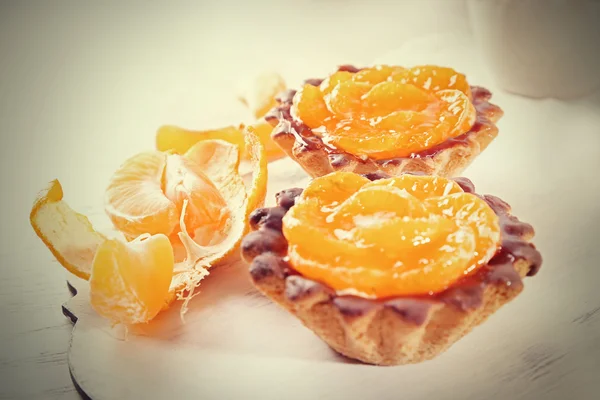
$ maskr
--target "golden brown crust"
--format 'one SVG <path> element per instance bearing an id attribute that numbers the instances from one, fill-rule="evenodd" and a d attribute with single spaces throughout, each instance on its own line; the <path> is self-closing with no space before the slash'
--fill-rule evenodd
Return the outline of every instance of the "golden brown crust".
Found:
<path id="1" fill-rule="evenodd" d="M 429 175 L 454 176 L 459 175 L 491 142 L 498 135 L 498 129 L 495 123 L 502 117 L 503 113 L 499 107 L 490 103 L 491 93 L 486 89 L 479 87 L 471 87 L 474 105 L 477 112 L 476 123 L 470 131 L 456 138 L 447 141 L 431 149 L 416 154 L 412 157 L 398 158 L 387 160 L 362 159 L 338 149 L 327 147 L 319 137 L 312 135 L 310 128 L 293 120 L 290 112 L 294 91 L 288 91 L 278 98 L 279 105 L 268 114 L 267 119 L 276 126 L 272 134 L 272 139 L 313 178 L 335 171 L 346 171 L 361 174 L 383 171 L 394 176 L 407 172 L 421 172 Z"/>
<path id="2" fill-rule="evenodd" d="M 279 207 L 255 210 L 250 221 L 256 230 L 247 236 L 242 243 L 242 255 L 250 265 L 250 274 L 253 282 L 260 291 L 300 319 L 305 326 L 312 330 L 332 348 L 343 355 L 367 363 L 381 365 L 396 365 L 422 362 L 440 354 L 495 312 L 499 308 L 517 296 L 523 289 L 522 278 L 536 274 L 541 264 L 541 256 L 529 241 L 533 236 L 533 228 L 509 214 L 509 205 L 492 196 L 482 196 L 500 217 L 502 229 L 502 249 L 472 277 L 458 282 L 444 292 L 432 296 L 400 297 L 378 300 L 372 300 L 346 295 L 339 295 L 325 285 L 303 277 L 292 269 L 281 250 L 287 243 L 281 232 L 281 218 L 293 203 L 293 198 L 300 193 L 299 188 L 282 192 L 278 196 Z M 467 191 L 472 191 L 472 184 L 463 177 L 456 180 Z M 280 244 L 273 240 L 273 232 L 278 233 Z M 270 238 L 268 242 L 261 240 L 267 232 Z"/>
<path id="3" fill-rule="evenodd" d="M 322 285 L 297 275 L 291 275 L 286 278 L 275 272 L 266 272 L 260 262 L 251 264 L 251 275 L 254 283 L 259 290 L 299 318 L 305 326 L 312 330 L 333 349 L 346 356 L 367 363 L 379 365 L 396 365 L 417 363 L 431 359 L 442 353 L 458 340 L 484 321 L 500 307 L 518 295 L 522 291 L 523 285 L 509 286 L 500 282 L 494 284 L 486 285 L 480 307 L 465 310 L 448 303 L 420 300 L 402 299 L 380 303 L 366 300 L 372 306 L 361 312 L 345 306 L 343 299 Z M 520 260 L 516 264 L 522 278 L 531 267 L 526 261 Z"/>

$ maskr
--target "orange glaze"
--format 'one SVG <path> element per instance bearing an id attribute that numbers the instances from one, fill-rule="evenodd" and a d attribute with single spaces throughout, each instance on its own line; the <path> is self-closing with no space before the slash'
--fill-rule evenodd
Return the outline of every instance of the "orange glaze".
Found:
<path id="1" fill-rule="evenodd" d="M 500 229 L 497 215 L 485 202 L 473 194 L 464 192 L 455 181 L 440 177 L 406 175 L 372 182 L 362 176 L 347 172 L 335 172 L 312 181 L 283 219 L 283 232 L 288 242 L 288 256 L 292 267 L 308 278 L 323 282 L 337 291 L 347 291 L 365 296 L 378 298 L 402 295 L 415 295 L 436 293 L 444 290 L 460 278 L 473 273 L 488 262 L 498 249 L 500 241 Z"/>
<path id="2" fill-rule="evenodd" d="M 381 159 L 409 156 L 414 153 L 434 147 L 448 139 L 456 137 L 470 130 L 475 121 L 476 111 L 471 101 L 471 92 L 465 77 L 452 69 L 434 66 L 421 66 L 408 69 L 383 65 L 361 70 L 357 72 L 339 71 L 332 74 L 318 86 L 307 84 L 295 94 L 292 115 L 304 123 L 327 144 L 364 158 Z"/>

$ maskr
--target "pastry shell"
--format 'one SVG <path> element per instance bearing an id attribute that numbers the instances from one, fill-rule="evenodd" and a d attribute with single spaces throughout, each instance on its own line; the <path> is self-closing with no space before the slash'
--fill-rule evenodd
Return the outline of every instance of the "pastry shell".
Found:
<path id="1" fill-rule="evenodd" d="M 488 264 L 480 268 L 475 274 L 456 283 L 443 292 L 428 296 L 397 297 L 377 300 L 339 294 L 325 285 L 300 275 L 286 262 L 287 242 L 281 231 L 283 217 L 302 189 L 290 189 L 277 194 L 277 207 L 256 209 L 250 218 L 253 231 L 245 237 L 242 243 L 242 256 L 248 263 L 252 281 L 259 290 L 298 318 L 334 350 L 350 358 L 377 365 L 395 365 L 417 363 L 436 357 L 486 319 L 503 305 L 517 296 L 523 289 L 522 278 L 536 274 L 542 263 L 541 255 L 530 241 L 534 233 L 533 228 L 510 214 L 510 206 L 494 196 L 481 196 L 498 214 L 502 232 L 502 246 Z M 472 182 L 464 178 L 455 178 L 465 191 L 473 192 Z M 380 179 L 382 174 L 366 176 L 371 179 Z"/>
<path id="2" fill-rule="evenodd" d="M 277 97 L 278 105 L 267 114 L 266 118 L 274 127 L 271 137 L 283 150 L 286 154 L 297 162 L 311 177 L 319 177 L 335 171 L 346 171 L 361 174 L 383 171 L 393 176 L 406 172 L 418 172 L 426 174 L 452 177 L 460 174 L 492 141 L 498 134 L 496 123 L 503 115 L 503 111 L 497 106 L 489 102 L 492 96 L 491 92 L 482 87 L 471 86 L 472 100 L 476 110 L 476 121 L 471 130 L 455 138 L 450 139 L 434 147 L 406 157 L 381 160 L 361 158 L 326 144 L 317 136 L 313 134 L 309 127 L 293 118 L 290 112 L 296 90 L 287 90 Z M 322 82 L 318 79 L 312 79 L 305 82 L 316 86 Z M 342 66 L 339 70 L 359 71 L 348 66 Z"/>

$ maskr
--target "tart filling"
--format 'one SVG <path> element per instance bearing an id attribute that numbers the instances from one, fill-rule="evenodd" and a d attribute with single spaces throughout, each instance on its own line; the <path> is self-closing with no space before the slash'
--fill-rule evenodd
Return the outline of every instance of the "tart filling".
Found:
<path id="1" fill-rule="evenodd" d="M 361 69 L 350 66 L 342 66 L 327 79 L 308 79 L 300 91 L 288 90 L 278 96 L 278 106 L 272 109 L 265 117 L 275 128 L 272 134 L 273 139 L 301 164 L 311 163 L 308 153 L 325 159 L 322 167 L 308 166 L 311 175 L 318 176 L 337 170 L 345 170 L 363 173 L 382 169 L 396 176 L 402 172 L 421 171 L 430 174 L 438 174 L 438 169 L 449 169 L 448 176 L 459 172 L 471 161 L 464 159 L 461 166 L 444 165 L 426 166 L 423 162 L 447 163 L 453 160 L 437 160 L 440 153 L 450 149 L 458 149 L 460 157 L 474 156 L 484 150 L 497 134 L 495 124 L 503 115 L 502 109 L 489 102 L 491 94 L 486 88 L 469 86 L 464 76 L 448 68 L 428 66 L 405 69 L 398 67 L 376 67 L 369 69 Z M 332 103 L 332 81 L 340 80 L 340 76 L 348 78 L 346 82 L 338 83 L 338 87 L 371 86 L 370 92 L 378 93 L 382 99 L 388 100 L 388 106 L 378 108 L 363 101 L 351 102 L 349 108 L 352 112 L 334 115 L 326 106 Z M 449 112 L 442 106 L 451 104 L 435 95 L 441 91 L 446 94 L 453 90 L 456 106 L 450 119 L 459 125 L 445 123 L 446 115 L 440 111 Z M 433 107 L 420 110 L 412 110 L 406 95 L 410 92 L 423 99 L 433 99 Z M 357 81 L 363 79 L 363 70 L 374 76 L 377 71 L 384 76 L 391 70 L 385 81 L 373 84 Z M 401 91 L 392 92 L 397 86 L 406 90 L 406 94 Z M 333 106 L 341 98 L 339 94 L 333 100 Z M 371 123 L 377 124 L 386 129 L 378 130 Z M 428 126 L 432 128 L 429 135 L 424 129 Z M 363 127 L 362 133 L 357 131 L 355 127 Z M 293 150 L 288 138 L 295 142 Z M 399 109 L 389 109 L 394 103 Z M 423 102 L 412 107 L 423 107 Z M 411 134 L 414 127 L 417 135 Z M 389 125 L 394 121 L 400 124 Z"/>
<path id="2" fill-rule="evenodd" d="M 320 287 L 335 294 L 336 302 L 349 312 L 359 312 L 372 301 L 380 300 L 388 302 L 401 298 L 415 300 L 407 312 L 417 312 L 432 301 L 440 301 L 465 310 L 479 307 L 486 285 L 501 284 L 517 290 L 522 287 L 521 275 L 534 276 L 542 264 L 541 255 L 530 241 L 534 234 L 532 226 L 519 220 L 510 214 L 510 206 L 499 198 L 488 195 L 477 195 L 471 182 L 465 178 L 443 179 L 406 174 L 395 180 L 382 172 L 362 176 L 354 174 L 336 173 L 329 175 L 336 177 L 327 188 L 316 179 L 306 190 L 295 188 L 278 193 L 278 207 L 257 209 L 250 217 L 250 222 L 255 231 L 246 236 L 242 243 L 243 258 L 252 263 L 250 268 L 255 280 L 274 274 L 285 279 L 285 295 L 291 302 Z M 414 218 L 389 218 L 392 212 L 397 215 L 399 210 L 385 210 L 389 215 L 379 214 L 374 218 L 358 218 L 358 224 L 368 227 L 374 223 L 390 230 L 378 232 L 379 248 L 391 248 L 403 263 L 416 259 L 418 264 L 395 266 L 386 251 L 376 251 L 366 258 L 353 258 L 355 252 L 362 257 L 360 246 L 344 246 L 343 242 L 351 234 L 331 232 L 326 240 L 323 232 L 334 227 L 323 228 L 327 219 L 344 218 L 344 212 L 338 212 L 345 207 L 353 215 L 364 215 L 350 210 L 354 207 L 361 209 L 368 204 L 356 204 L 358 194 L 389 186 L 395 188 L 389 191 L 407 206 L 409 195 L 418 200 L 412 204 L 437 204 L 447 211 L 435 220 L 449 219 L 455 230 L 464 232 L 465 241 L 450 238 L 451 230 L 444 231 L 439 225 L 421 226 L 421 235 L 406 235 L 409 226 L 415 222 Z M 453 244 L 444 243 L 431 253 L 425 252 L 427 260 L 435 259 L 430 265 L 419 264 L 418 251 L 405 256 L 401 251 L 427 245 L 436 241 L 414 245 L 415 237 L 421 242 L 422 233 L 429 233 L 431 238 L 436 230 L 444 232 L 436 238 L 437 244 L 454 240 Z M 302 224 L 308 225 L 312 235 L 300 240 L 296 239 L 294 229 Z M 443 251 L 442 246 L 465 246 L 469 243 L 473 251 Z M 322 214 L 321 219 L 299 220 L 304 211 Z M 399 213 L 422 212 L 422 207 L 407 207 Z M 314 203 L 316 197 L 326 204 L 320 207 L 302 205 Z M 368 238 L 369 229 L 360 233 L 356 230 L 353 234 Z M 386 225 L 396 223 L 400 226 L 400 230 L 391 229 Z M 398 194 L 397 186 L 413 183 L 399 190 L 406 193 Z M 469 199 L 469 201 L 455 201 L 455 206 L 451 206 L 451 199 Z M 335 200 L 336 196 L 346 197 L 345 206 L 343 201 Z M 438 210 L 432 207 L 431 214 L 438 215 Z M 444 265 L 443 259 L 456 262 Z M 379 200 L 380 208 L 389 207 Z M 527 271 L 520 271 L 521 266 L 527 266 Z"/>
<path id="3" fill-rule="evenodd" d="M 470 130 L 475 122 L 476 111 L 470 99 L 471 92 L 464 76 L 449 68 L 424 66 L 407 69 L 380 65 L 355 72 L 338 71 L 331 75 L 317 86 L 307 83 L 294 95 L 291 113 L 294 119 L 305 124 L 326 143 L 358 156 L 379 159 L 409 156 L 414 153 L 430 148 Z"/>

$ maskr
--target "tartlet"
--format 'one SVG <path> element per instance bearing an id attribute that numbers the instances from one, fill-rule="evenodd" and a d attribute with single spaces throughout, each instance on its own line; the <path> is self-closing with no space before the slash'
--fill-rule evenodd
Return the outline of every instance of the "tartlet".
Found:
<path id="1" fill-rule="evenodd" d="M 383 171 L 391 175 L 398 175 L 404 172 L 420 172 L 430 175 L 453 176 L 459 175 L 491 142 L 498 134 L 496 123 L 503 115 L 503 111 L 497 106 L 489 102 L 492 93 L 483 87 L 469 86 L 464 75 L 449 68 L 433 66 L 421 66 L 405 69 L 400 67 L 380 66 L 362 69 L 347 65 L 339 67 L 337 71 L 325 79 L 308 79 L 299 91 L 290 89 L 277 96 L 278 105 L 266 115 L 266 119 L 275 127 L 272 133 L 273 140 L 312 177 L 322 176 L 334 171 L 349 171 L 361 174 Z M 454 91 L 461 92 L 469 99 L 467 114 L 460 131 L 446 132 L 444 140 L 417 139 L 424 145 L 404 148 L 401 144 L 390 142 L 391 149 L 387 152 L 364 152 L 359 143 L 349 149 L 347 138 L 341 140 L 332 140 L 322 133 L 331 130 L 319 125 L 320 117 L 337 119 L 342 122 L 338 129 L 349 129 L 342 125 L 350 120 L 380 123 L 381 115 L 389 119 L 391 112 L 412 113 L 425 111 L 413 107 L 415 102 L 400 100 L 408 87 L 409 96 L 421 97 L 423 91 L 435 97 L 436 92 L 444 92 L 447 98 Z M 390 140 L 389 125 L 380 131 L 371 132 L 368 140 Z M 363 115 L 357 111 L 351 103 L 358 98 L 368 109 Z M 392 129 L 393 133 L 400 133 L 412 124 L 401 120 L 402 129 Z M 342 79 L 359 81 L 364 90 L 352 86 Z M 300 100 L 305 102 L 304 119 L 298 109 Z M 377 86 L 378 98 L 365 93 Z M 327 108 L 326 113 L 320 113 L 318 103 L 324 103 Z M 384 82 L 395 83 L 388 91 L 382 87 Z M 335 90 L 338 98 L 332 106 L 331 95 Z M 380 76 L 374 79 L 368 78 L 382 72 L 384 80 Z M 387 107 L 380 106 L 384 101 L 390 101 Z M 445 115 L 453 117 L 451 111 Z M 406 84 L 403 89 L 399 83 Z M 344 133 L 336 135 L 339 139 Z"/>
<path id="2" fill-rule="evenodd" d="M 296 188 L 285 190 L 277 194 L 277 207 L 256 209 L 251 215 L 250 223 L 254 231 L 248 234 L 242 242 L 242 255 L 248 264 L 252 281 L 261 292 L 300 319 L 304 325 L 313 331 L 334 350 L 350 358 L 377 365 L 395 365 L 416 363 L 431 359 L 443 352 L 505 304 L 517 296 L 523 289 L 522 278 L 536 274 L 541 266 L 541 255 L 530 241 L 534 234 L 532 226 L 519 220 L 510 213 L 510 206 L 499 198 L 488 195 L 475 195 L 472 182 L 465 178 L 453 178 L 454 191 L 461 190 L 478 198 L 478 203 L 489 205 L 487 212 L 498 217 L 494 221 L 497 244 L 486 259 L 481 258 L 478 266 L 441 288 L 438 281 L 436 292 L 423 293 L 423 287 L 411 294 L 410 289 L 399 287 L 400 291 L 408 294 L 394 295 L 387 289 L 374 296 L 359 290 L 340 289 L 338 281 L 335 289 L 322 279 L 310 278 L 293 265 L 289 251 L 292 247 L 282 232 L 289 232 L 290 219 L 286 217 L 300 197 L 305 202 L 302 189 Z M 341 263 L 345 262 L 344 257 L 317 236 L 306 239 L 322 252 L 330 251 L 332 259 Z M 380 173 L 360 175 L 371 181 L 389 178 L 389 174 Z M 404 281 L 415 287 L 429 282 L 409 279 Z M 394 235 L 378 236 L 386 237 L 387 243 L 393 245 Z M 382 257 L 374 257 L 374 262 L 378 262 Z"/>

